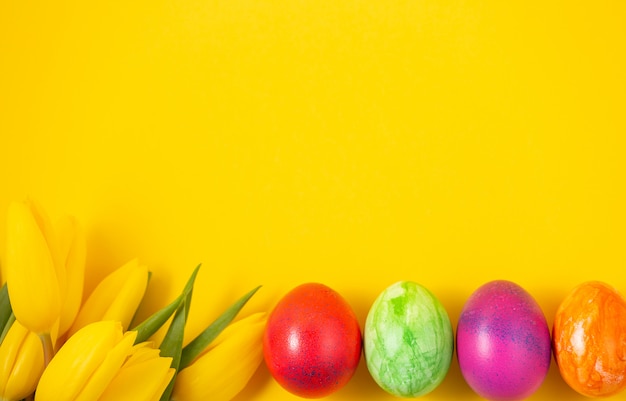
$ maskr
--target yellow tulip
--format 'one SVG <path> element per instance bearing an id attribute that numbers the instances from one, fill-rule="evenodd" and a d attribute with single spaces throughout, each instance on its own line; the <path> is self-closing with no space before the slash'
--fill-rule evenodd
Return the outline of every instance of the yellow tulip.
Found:
<path id="1" fill-rule="evenodd" d="M 53 326 L 60 317 L 65 277 L 64 267 L 60 263 L 59 246 L 51 224 L 43 209 L 33 201 L 11 203 L 8 210 L 6 244 L 6 264 L 5 269 L 9 295 L 16 319 L 29 330 L 39 334 L 50 333 Z"/>
<path id="2" fill-rule="evenodd" d="M 146 344 L 133 345 L 137 333 L 133 331 L 123 333 L 121 323 L 114 321 L 99 321 L 86 326 L 70 337 L 53 358 L 41 377 L 35 396 L 35 401 L 87 401 L 121 399 L 131 399 L 124 394 L 131 394 L 133 400 L 157 400 L 174 373 L 170 366 L 172 358 L 161 358 L 158 354 L 158 350 L 153 350 Z"/>
<path id="3" fill-rule="evenodd" d="M 244 388 L 262 361 L 262 338 L 267 318 L 265 313 L 256 313 L 240 320 L 228 326 L 210 345 L 205 352 L 201 354 L 187 367 L 179 372 L 176 378 L 172 399 L 176 401 L 209 400 L 215 401 L 232 399 Z"/>
<path id="4" fill-rule="evenodd" d="M 33 393 L 44 368 L 44 358 L 42 345 L 37 335 L 27 329 L 16 320 L 12 325 L 3 341 L 0 345 L 0 400 L 20 400 Z"/>
<path id="5" fill-rule="evenodd" d="M 95 400 L 101 394 L 120 368 L 132 348 L 134 340 L 134 332 L 130 332 L 124 335 L 119 322 L 109 321 L 103 321 L 86 326 L 67 341 L 52 359 L 41 377 L 36 393 L 36 400 L 73 400 L 86 399 Z"/>
<path id="6" fill-rule="evenodd" d="M 138 264 L 138 260 L 134 259 L 119 268 L 104 278 L 97 286 L 82 306 L 74 323 L 69 331 L 70 336 L 89 323 L 105 320 L 113 320 L 121 322 L 123 329 L 127 329 L 144 295 L 148 281 L 148 271 L 146 266 Z"/>

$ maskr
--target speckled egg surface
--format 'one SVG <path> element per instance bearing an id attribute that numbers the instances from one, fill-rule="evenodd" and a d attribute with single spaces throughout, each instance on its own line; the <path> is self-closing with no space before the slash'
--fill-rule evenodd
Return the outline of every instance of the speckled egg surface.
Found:
<path id="1" fill-rule="evenodd" d="M 436 297 L 424 287 L 416 283 L 408 281 L 400 281 L 386 288 L 377 298 L 371 307 L 366 320 L 364 331 L 364 350 L 368 371 L 381 388 L 394 395 L 402 397 L 416 397 L 428 393 L 437 387 L 447 374 L 452 357 L 454 341 L 452 327 L 446 310 Z"/>
<path id="2" fill-rule="evenodd" d="M 531 395 L 540 387 L 548 372 L 551 359 L 551 336 L 545 317 L 540 307 L 530 294 L 517 284 L 503 280 L 497 280 L 485 284 L 477 289 L 465 303 L 458 324 L 456 337 L 458 361 L 462 375 L 471 388 L 478 394 L 486 399 L 499 401 L 524 399 Z"/>
<path id="3" fill-rule="evenodd" d="M 617 291 L 607 284 L 598 281 L 583 283 L 570 292 L 560 305 L 555 316 L 553 331 L 554 354 L 561 375 L 568 385 L 581 394 L 591 397 L 601 397 L 615 395 L 626 388 L 626 301 Z"/>
<path id="4" fill-rule="evenodd" d="M 276 305 L 268 318 L 263 340 L 264 359 L 269 371 L 277 382 L 289 392 L 302 397 L 315 398 L 326 396 L 342 388 L 351 378 L 356 370 L 361 356 L 362 342 L 361 330 L 355 315 L 349 304 L 339 293 L 321 283 L 305 283 L 291 290 Z"/>

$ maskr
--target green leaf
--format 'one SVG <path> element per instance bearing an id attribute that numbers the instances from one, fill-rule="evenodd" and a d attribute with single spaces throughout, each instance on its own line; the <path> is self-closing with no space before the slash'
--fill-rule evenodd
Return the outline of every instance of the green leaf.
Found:
<path id="1" fill-rule="evenodd" d="M 167 321 L 180 307 L 192 290 L 197 274 L 201 265 L 198 265 L 194 270 L 187 283 L 182 293 L 171 303 L 155 313 L 131 330 L 138 332 L 135 342 L 135 344 L 143 342 L 149 338 L 164 325 Z"/>
<path id="2" fill-rule="evenodd" d="M 8 288 L 6 282 L 0 290 L 0 332 L 3 332 L 12 314 L 12 309 L 8 293 Z"/>
<path id="3" fill-rule="evenodd" d="M 180 363 L 182 353 L 184 334 L 184 330 L 188 317 L 193 290 L 193 284 L 184 287 L 183 295 L 183 300 L 181 304 L 177 309 L 169 328 L 160 346 L 161 352 L 161 356 L 166 357 L 172 357 L 171 367 L 175 369 L 174 375 L 161 397 L 161 401 L 166 401 L 170 400 Z M 196 272 L 194 270 L 194 278 Z"/>
<path id="4" fill-rule="evenodd" d="M 182 355 L 179 367 L 181 370 L 188 366 L 195 358 L 203 352 L 206 348 L 232 321 L 247 302 L 258 290 L 262 286 L 258 286 L 246 294 L 232 305 L 209 326 L 182 350 Z"/>
<path id="5" fill-rule="evenodd" d="M 0 333 L 0 343 L 1 345 L 3 341 L 12 325 L 16 319 L 13 313 L 9 314 L 9 318 L 5 324 L 4 328 L 3 329 Z"/>
<path id="6" fill-rule="evenodd" d="M 177 373 L 179 371 L 179 367 L 181 356 L 184 333 L 184 329 L 186 322 L 186 318 L 188 314 L 187 309 L 187 300 L 186 297 L 179 308 L 178 308 L 166 335 L 163 340 L 160 347 L 162 357 L 172 357 L 171 367 L 175 369 L 175 373 L 163 394 L 161 397 L 161 401 L 167 401 L 170 399 Z"/>

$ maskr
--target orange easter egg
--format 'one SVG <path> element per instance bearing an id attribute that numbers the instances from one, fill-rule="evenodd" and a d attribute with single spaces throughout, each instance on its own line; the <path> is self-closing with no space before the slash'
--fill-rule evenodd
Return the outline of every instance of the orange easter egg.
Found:
<path id="1" fill-rule="evenodd" d="M 626 388 L 626 301 L 616 290 L 604 283 L 595 281 L 583 283 L 577 287 L 563 300 L 556 313 L 553 330 L 554 355 L 561 375 L 568 385 L 579 393 L 589 397 L 601 397 L 615 395 Z"/>

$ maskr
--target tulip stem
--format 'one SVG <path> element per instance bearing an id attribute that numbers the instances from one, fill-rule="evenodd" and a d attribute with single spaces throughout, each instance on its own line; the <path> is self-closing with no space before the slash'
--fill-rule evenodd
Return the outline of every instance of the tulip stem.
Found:
<path id="1" fill-rule="evenodd" d="M 49 363 L 54 355 L 54 351 L 50 333 L 44 333 L 39 335 L 39 337 L 41 341 L 43 346 L 44 356 L 44 367 L 47 367 Z"/>

